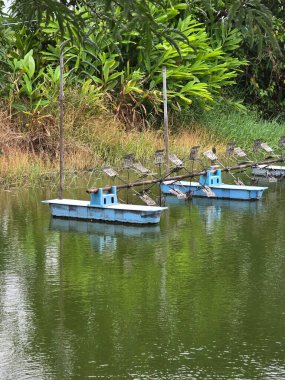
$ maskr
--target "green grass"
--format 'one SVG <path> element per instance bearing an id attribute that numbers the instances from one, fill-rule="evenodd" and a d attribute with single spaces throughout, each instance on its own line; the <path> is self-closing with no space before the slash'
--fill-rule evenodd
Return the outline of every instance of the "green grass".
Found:
<path id="1" fill-rule="evenodd" d="M 281 136 L 285 135 L 285 123 L 279 123 L 276 121 L 268 121 L 259 119 L 255 113 L 251 112 L 243 113 L 232 110 L 220 108 L 214 108 L 216 109 L 203 113 L 199 118 L 199 122 L 203 127 L 207 129 L 208 133 L 215 136 L 224 142 L 229 142 L 231 141 L 245 149 L 251 149 L 253 145 L 254 140 L 259 139 L 269 144 L 273 148 L 277 149 L 279 145 L 279 140 Z"/>

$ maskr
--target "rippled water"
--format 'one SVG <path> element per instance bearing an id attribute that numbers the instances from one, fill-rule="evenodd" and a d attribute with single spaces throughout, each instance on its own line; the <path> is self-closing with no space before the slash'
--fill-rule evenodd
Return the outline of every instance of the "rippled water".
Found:
<path id="1" fill-rule="evenodd" d="M 159 227 L 132 227 L 50 219 L 48 208 L 39 201 L 51 196 L 48 192 L 16 191 L 0 193 L 0 379 L 142 379 L 285 379 L 285 184 L 272 184 L 261 202 L 241 202 L 197 200 L 187 204 L 172 198 L 166 201 L 169 209 L 163 216 Z"/>

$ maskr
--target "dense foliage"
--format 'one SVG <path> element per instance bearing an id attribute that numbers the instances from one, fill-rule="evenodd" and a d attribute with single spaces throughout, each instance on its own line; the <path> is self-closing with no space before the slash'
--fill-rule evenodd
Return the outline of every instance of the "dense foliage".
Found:
<path id="1" fill-rule="evenodd" d="M 283 17 L 284 7 L 281 0 L 271 2 L 263 0 L 227 0 L 210 2 L 206 0 L 127 0 L 107 1 L 101 0 L 63 1 L 13 0 L 12 5 L 12 18 L 2 14 L 1 32 L 1 94 L 12 114 L 16 112 L 32 117 L 34 126 L 37 119 L 42 121 L 57 100 L 59 80 L 59 45 L 66 40 L 65 55 L 65 88 L 82 98 L 89 108 L 100 99 L 130 127 L 143 125 L 162 112 L 162 66 L 167 67 L 169 105 L 174 110 L 187 109 L 195 104 L 199 107 L 208 108 L 220 102 L 226 94 L 241 94 L 246 101 L 255 105 L 267 116 L 280 116 L 284 107 L 285 67 L 281 58 L 285 49 L 285 27 Z M 237 80 L 239 86 L 230 87 Z"/>
<path id="2" fill-rule="evenodd" d="M 284 62 L 285 46 L 285 19 L 284 21 L 285 4 L 283 0 L 232 0 L 216 1 L 210 2 L 206 0 L 192 0 L 191 3 L 195 11 L 196 17 L 206 25 L 207 31 L 213 42 L 220 40 L 224 32 L 237 28 L 241 35 L 241 43 L 239 48 L 236 52 L 237 56 L 247 60 L 248 64 L 243 74 L 240 75 L 238 81 L 238 91 L 244 98 L 246 102 L 254 106 L 266 117 L 285 117 L 284 111 L 285 101 L 285 66 Z"/>

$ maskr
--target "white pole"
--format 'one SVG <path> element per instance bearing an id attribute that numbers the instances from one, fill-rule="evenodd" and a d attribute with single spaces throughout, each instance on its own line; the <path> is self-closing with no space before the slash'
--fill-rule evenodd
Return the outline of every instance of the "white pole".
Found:
<path id="1" fill-rule="evenodd" d="M 59 199 L 62 199 L 63 183 L 63 95 L 64 97 L 63 90 L 63 72 L 64 68 L 63 55 L 63 44 L 61 44 L 60 47 L 60 85 L 59 100 L 60 106 L 59 125 L 60 145 L 60 170 L 59 191 Z"/>
<path id="2" fill-rule="evenodd" d="M 66 40 L 60 44 L 60 82 L 59 99 L 60 107 L 59 124 L 60 146 L 60 170 L 59 191 L 59 199 L 62 199 L 63 183 L 64 158 L 64 152 L 63 154 L 64 149 L 63 140 L 63 117 L 64 111 L 63 102 L 64 94 L 63 87 L 64 65 L 63 54 L 64 56 L 64 50 L 63 52 L 65 45 L 70 41 Z"/>
<path id="3" fill-rule="evenodd" d="M 168 175 L 170 170 L 169 159 L 169 143 L 168 124 L 168 120 L 167 101 L 167 91 L 166 72 L 166 67 L 164 66 L 162 67 L 163 87 L 163 93 L 164 113 L 164 137 L 165 141 L 166 159 L 166 174 Z"/>

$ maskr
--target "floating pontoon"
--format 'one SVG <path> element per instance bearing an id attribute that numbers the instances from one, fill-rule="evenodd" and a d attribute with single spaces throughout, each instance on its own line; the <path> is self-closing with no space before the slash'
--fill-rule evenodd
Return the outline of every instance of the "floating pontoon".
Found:
<path id="1" fill-rule="evenodd" d="M 271 165 L 259 165 L 253 168 L 252 167 L 252 171 L 253 175 L 258 176 L 266 177 L 270 179 L 271 178 L 285 178 L 285 166 Z"/>
<path id="2" fill-rule="evenodd" d="M 69 199 L 57 199 L 42 201 L 46 204 L 49 204 L 52 217 L 56 217 L 97 221 L 102 221 L 116 223 L 145 224 L 154 224 L 159 223 L 162 211 L 168 208 L 166 207 L 123 204 L 118 203 L 116 186 L 99 188 L 88 190 L 90 197 L 90 201 Z"/>
<path id="3" fill-rule="evenodd" d="M 199 182 L 181 181 L 165 181 L 161 183 L 161 189 L 164 194 L 172 194 L 177 196 L 178 195 L 175 193 L 188 195 L 191 197 L 203 197 L 225 199 L 248 200 L 256 200 L 261 199 L 264 191 L 267 187 L 236 185 L 225 184 L 222 182 L 221 169 L 212 167 L 206 170 L 205 174 L 201 174 L 199 178 Z"/>

